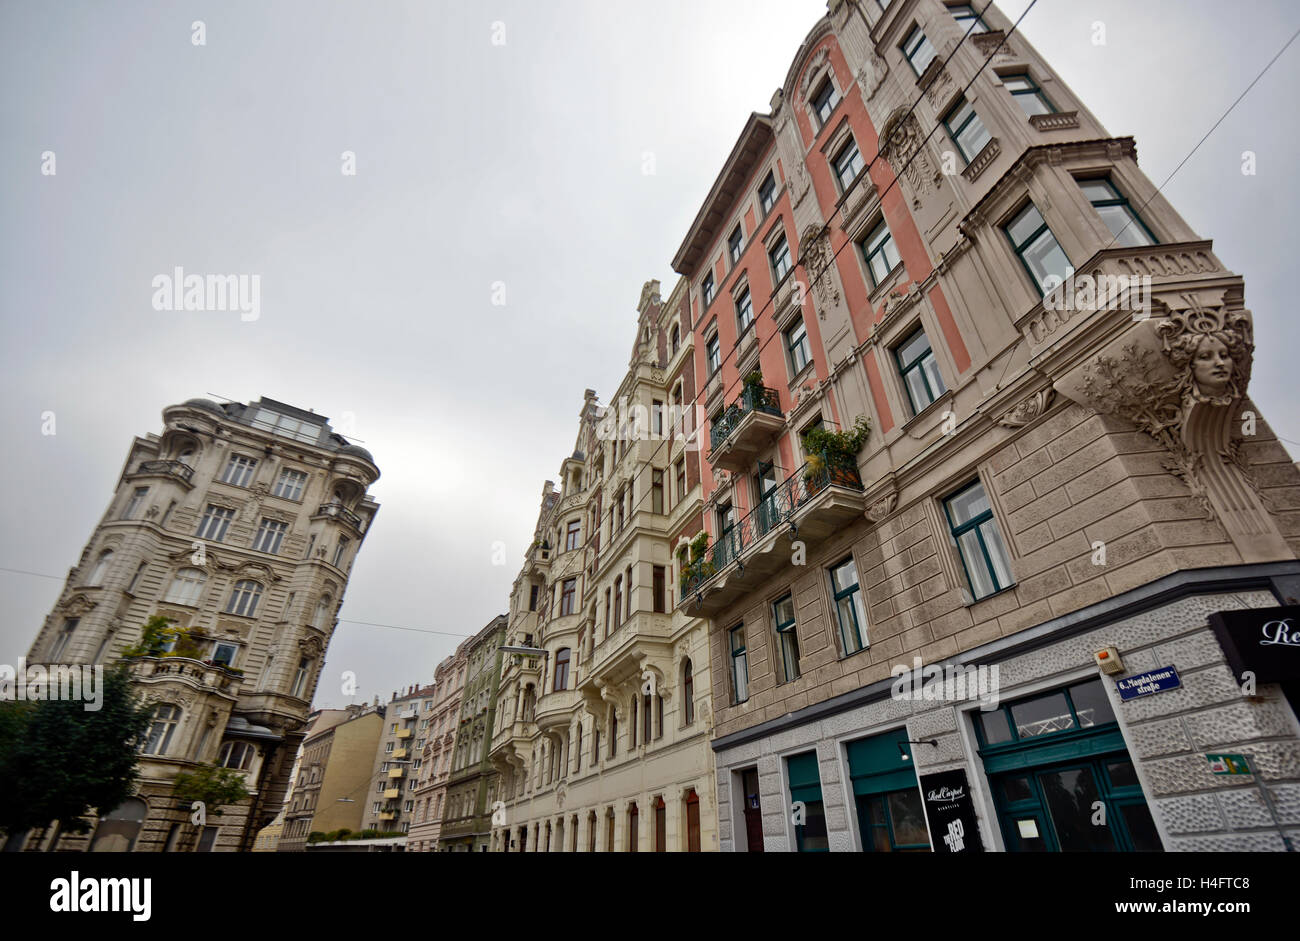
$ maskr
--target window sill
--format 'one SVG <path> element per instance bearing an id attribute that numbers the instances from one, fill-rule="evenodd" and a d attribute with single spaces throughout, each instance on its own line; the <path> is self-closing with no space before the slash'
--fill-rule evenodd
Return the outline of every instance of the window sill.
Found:
<path id="1" fill-rule="evenodd" d="M 926 418 L 934 414 L 941 414 L 940 405 L 950 405 L 955 393 L 950 388 L 941 394 L 919 412 L 915 413 L 912 417 L 903 423 L 900 430 L 906 433 L 910 433 L 914 427 L 923 423 Z"/>
<path id="2" fill-rule="evenodd" d="M 962 602 L 965 607 L 972 608 L 1013 590 L 1017 587 L 1017 583 L 1014 582 L 1007 586 L 977 599 L 973 599 L 968 588 L 964 587 L 961 589 L 962 593 Z"/>
<path id="3" fill-rule="evenodd" d="M 811 360 L 797 373 L 788 381 L 788 387 L 792 394 L 793 394 L 803 381 L 815 373 L 815 360 Z"/>

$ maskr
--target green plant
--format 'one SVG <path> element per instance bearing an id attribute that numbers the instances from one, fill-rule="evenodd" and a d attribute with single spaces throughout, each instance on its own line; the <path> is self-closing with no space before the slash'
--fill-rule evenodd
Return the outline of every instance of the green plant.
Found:
<path id="1" fill-rule="evenodd" d="M 173 630 L 176 642 L 172 650 L 166 652 L 163 656 L 176 657 L 183 657 L 191 659 L 201 659 L 204 651 L 205 644 L 193 636 L 184 628 L 178 628 Z"/>
<path id="2" fill-rule="evenodd" d="M 192 772 L 180 772 L 174 780 L 174 795 L 182 800 L 203 802 L 208 808 L 208 814 L 218 816 L 222 814 L 220 807 L 239 803 L 251 797 L 243 777 L 236 770 L 208 765 L 200 765 Z"/>
<path id="3" fill-rule="evenodd" d="M 764 378 L 761 370 L 753 370 L 743 378 L 743 383 L 745 387 L 757 387 L 762 388 L 764 384 Z"/>
<path id="4" fill-rule="evenodd" d="M 140 642 L 125 649 L 122 654 L 123 658 L 150 656 L 160 656 L 165 652 L 165 648 L 182 632 L 171 626 L 171 619 L 161 615 L 155 615 L 147 620 L 142 627 Z"/>
<path id="5" fill-rule="evenodd" d="M 710 536 L 707 531 L 702 531 L 689 543 L 690 555 L 690 562 L 692 566 L 696 565 L 704 555 L 708 549 Z"/>
<path id="6" fill-rule="evenodd" d="M 856 456 L 865 444 L 870 432 L 870 421 L 864 416 L 858 416 L 851 429 L 840 431 L 817 428 L 806 433 L 803 437 L 805 453 L 809 454 L 805 478 L 810 479 L 821 473 L 827 466 L 842 468 L 852 466 Z"/>

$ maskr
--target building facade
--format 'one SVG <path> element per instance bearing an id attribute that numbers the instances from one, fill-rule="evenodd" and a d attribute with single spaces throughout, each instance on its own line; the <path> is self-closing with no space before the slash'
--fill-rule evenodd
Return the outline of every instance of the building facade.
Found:
<path id="1" fill-rule="evenodd" d="M 163 432 L 134 439 L 110 504 L 31 649 L 30 663 L 111 664 L 142 639 L 142 624 L 157 615 L 186 632 L 184 638 L 127 659 L 137 690 L 155 712 L 141 751 L 139 792 L 121 807 L 107 812 L 95 826 L 135 850 L 250 850 L 256 833 L 280 812 L 290 784 L 289 776 L 354 559 L 379 507 L 366 493 L 380 474 L 370 453 L 333 432 L 325 417 L 265 398 L 247 405 L 195 399 L 163 409 Z M 176 774 L 207 764 L 241 771 L 253 796 L 197 832 L 170 792 Z M 94 849 L 98 840 L 94 829 L 88 836 L 61 836 L 59 849 Z"/>
<path id="2" fill-rule="evenodd" d="M 363 829 L 367 799 L 369 795 L 373 758 L 385 724 L 385 708 L 376 704 L 351 706 L 342 710 L 322 710 L 302 746 L 302 756 L 297 766 L 294 787 L 284 813 L 284 828 L 279 841 L 279 850 L 289 852 L 304 851 L 312 832 L 328 833 L 344 829 L 357 832 Z"/>
<path id="3" fill-rule="evenodd" d="M 1254 336 L 1241 276 L 1229 271 L 1140 171 L 1132 138 L 1113 138 L 996 8 L 927 0 L 832 0 L 796 55 L 768 113 L 751 115 L 673 262 L 690 284 L 689 321 L 708 432 L 702 479 L 707 551 L 686 561 L 680 602 L 709 621 L 721 848 L 748 851 L 1283 850 L 1300 836 L 1300 741 L 1289 647 L 1257 638 L 1300 598 L 1300 475 L 1247 395 Z M 1224 631 L 1254 631 L 1249 643 Z"/>
<path id="4" fill-rule="evenodd" d="M 425 745 L 425 734 L 423 722 L 432 708 L 434 687 L 407 687 L 399 694 L 395 692 L 387 705 L 383 726 L 372 750 L 364 812 L 364 829 L 392 833 L 407 833 L 414 815 L 414 793 L 422 760 L 419 756 Z"/>
<path id="5" fill-rule="evenodd" d="M 416 779 L 414 819 L 409 830 L 408 852 L 435 852 L 441 833 L 447 783 L 449 777 L 461 702 L 468 665 L 467 651 L 470 640 L 461 643 L 453 655 L 444 659 L 436 668 L 431 710 L 420 720 L 424 743 L 419 756 L 419 764 L 413 771 Z"/>
<path id="6" fill-rule="evenodd" d="M 630 368 L 606 409 L 587 389 L 573 452 L 560 467 L 561 489 L 546 482 L 532 546 L 511 594 L 509 644 L 526 652 L 509 654 L 504 664 L 491 757 L 502 782 L 493 826 L 493 850 L 511 852 L 715 851 L 718 847 L 710 739 L 712 733 L 707 623 L 677 605 L 672 580 L 674 556 L 700 528 L 701 492 L 695 428 L 683 406 L 694 397 L 692 339 L 680 323 L 688 293 L 683 279 L 665 302 L 655 280 L 643 287 Z"/>
<path id="7" fill-rule="evenodd" d="M 446 798 L 437 850 L 451 852 L 480 852 L 488 850 L 492 806 L 496 799 L 498 778 L 488 758 L 497 703 L 497 689 L 501 675 L 502 653 L 508 622 L 507 615 L 498 615 L 467 643 L 465 679 L 456 724 L 450 772 L 446 780 Z"/>

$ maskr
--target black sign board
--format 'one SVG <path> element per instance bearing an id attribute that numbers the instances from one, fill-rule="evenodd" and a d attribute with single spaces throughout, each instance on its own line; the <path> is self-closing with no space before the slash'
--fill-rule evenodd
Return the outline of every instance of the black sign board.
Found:
<path id="1" fill-rule="evenodd" d="M 956 770 L 920 776 L 920 789 L 935 852 L 950 853 L 983 852 L 984 848 L 981 840 L 970 787 L 964 769 Z"/>
<path id="2" fill-rule="evenodd" d="M 1228 665 L 1241 682 L 1246 671 L 1252 672 L 1257 683 L 1289 682 L 1300 680 L 1300 605 L 1217 612 L 1209 616 L 1209 623 L 1225 653 Z"/>

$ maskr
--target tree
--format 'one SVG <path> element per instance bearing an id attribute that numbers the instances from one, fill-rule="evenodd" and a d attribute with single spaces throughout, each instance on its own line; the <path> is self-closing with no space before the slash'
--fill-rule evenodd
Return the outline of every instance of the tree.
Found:
<path id="1" fill-rule="evenodd" d="M 178 799 L 186 801 L 201 801 L 205 806 L 207 815 L 222 816 L 221 807 L 239 803 L 247 799 L 250 795 L 242 775 L 232 769 L 218 767 L 211 765 L 200 765 L 192 772 L 180 772 L 174 780 L 174 794 Z"/>
<path id="2" fill-rule="evenodd" d="M 137 777 L 137 744 L 150 723 L 151 709 L 140 702 L 131 690 L 129 676 L 123 667 L 104 672 L 101 709 L 88 712 L 80 700 L 43 700 L 35 702 L 0 702 L 0 830 L 12 834 L 58 821 L 63 831 L 85 833 L 90 827 L 84 817 L 93 810 L 108 812 L 134 794 Z"/>

